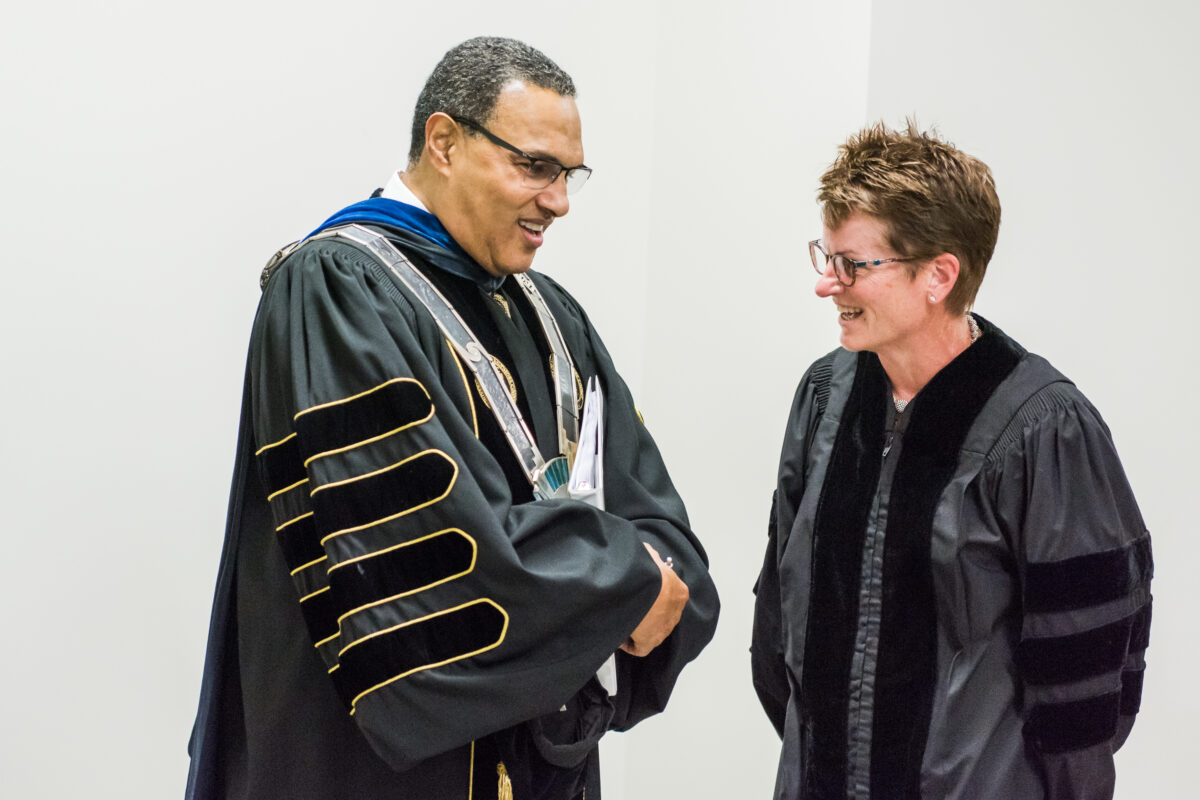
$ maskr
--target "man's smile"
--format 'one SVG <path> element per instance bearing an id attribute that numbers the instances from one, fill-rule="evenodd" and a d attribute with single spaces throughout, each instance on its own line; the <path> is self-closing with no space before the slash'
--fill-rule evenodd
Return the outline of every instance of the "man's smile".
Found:
<path id="1" fill-rule="evenodd" d="M 549 221 L 518 220 L 518 225 L 523 231 L 527 239 L 536 246 L 540 246 L 543 242 L 544 238 L 544 232 L 549 226 Z"/>

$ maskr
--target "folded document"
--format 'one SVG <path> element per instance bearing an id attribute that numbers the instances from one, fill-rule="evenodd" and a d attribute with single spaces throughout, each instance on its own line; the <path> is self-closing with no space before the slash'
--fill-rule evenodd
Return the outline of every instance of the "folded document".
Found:
<path id="1" fill-rule="evenodd" d="M 571 468 L 568 486 L 570 497 L 587 503 L 602 510 L 605 509 L 603 467 L 604 428 L 603 418 L 604 412 L 603 397 L 598 378 L 593 377 L 588 380 L 578 443 L 574 463 Z"/>
<path id="2" fill-rule="evenodd" d="M 604 510 L 604 483 L 603 466 L 604 426 L 603 422 L 604 406 L 602 391 L 597 376 L 588 380 L 577 450 L 568 483 L 568 489 L 570 497 Z M 614 653 L 597 671 L 597 678 L 601 685 L 610 696 L 617 695 L 618 685 Z"/>

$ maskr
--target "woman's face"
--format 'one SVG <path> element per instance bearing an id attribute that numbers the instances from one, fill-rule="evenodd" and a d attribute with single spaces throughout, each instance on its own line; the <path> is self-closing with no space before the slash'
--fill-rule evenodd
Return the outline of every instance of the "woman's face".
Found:
<path id="1" fill-rule="evenodd" d="M 818 279 L 815 290 L 819 297 L 832 299 L 838 312 L 842 346 L 850 351 L 869 350 L 883 357 L 890 352 L 900 353 L 913 343 L 913 335 L 932 319 L 933 304 L 928 302 L 928 288 L 923 267 L 912 279 L 908 275 L 906 262 L 894 262 L 874 267 L 858 268 L 854 284 L 849 287 L 842 285 L 834 275 L 832 266 Z M 830 255 L 839 254 L 856 261 L 898 258 L 908 255 L 895 252 L 887 243 L 886 226 L 881 220 L 864 214 L 853 214 L 835 230 L 824 229 L 824 248 Z"/>

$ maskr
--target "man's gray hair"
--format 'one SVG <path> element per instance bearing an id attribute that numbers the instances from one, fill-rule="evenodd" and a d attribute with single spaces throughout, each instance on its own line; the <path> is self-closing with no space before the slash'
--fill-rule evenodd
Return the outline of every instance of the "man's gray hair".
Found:
<path id="1" fill-rule="evenodd" d="M 456 119 L 465 118 L 484 125 L 489 122 L 502 89 L 513 80 L 554 92 L 564 97 L 576 97 L 576 88 L 570 76 L 539 50 L 517 40 L 497 37 L 477 37 L 459 44 L 446 53 L 430 75 L 418 99 L 413 116 L 409 162 L 410 167 L 418 162 L 424 147 L 426 122 L 432 114 L 441 111 Z"/>

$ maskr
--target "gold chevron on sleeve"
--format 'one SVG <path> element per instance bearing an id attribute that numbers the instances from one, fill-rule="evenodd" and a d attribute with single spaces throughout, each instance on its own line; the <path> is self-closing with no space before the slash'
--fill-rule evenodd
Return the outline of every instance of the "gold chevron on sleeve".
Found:
<path id="1" fill-rule="evenodd" d="M 428 399 L 429 394 L 422 383 L 414 378 L 406 377 L 398 377 L 386 381 L 372 388 L 347 397 L 312 406 L 296 413 L 292 419 L 297 420 L 302 416 L 318 411 L 340 405 L 350 403 L 369 396 L 385 388 L 398 383 L 411 383 L 420 388 Z"/>
<path id="2" fill-rule="evenodd" d="M 270 502 L 292 490 L 309 483 L 308 478 L 304 478 L 290 485 L 280 489 L 267 496 L 267 501 Z"/>
<path id="3" fill-rule="evenodd" d="M 292 417 L 301 442 L 298 451 L 304 467 L 308 467 L 313 461 L 354 450 L 423 424 L 433 418 L 435 410 L 431 395 L 421 382 L 412 377 L 398 377 L 386 381 L 372 388 L 341 399 L 319 404 L 298 412 Z"/>
<path id="4" fill-rule="evenodd" d="M 450 474 L 444 488 L 434 497 L 366 522 L 337 529 L 323 536 L 319 542 L 323 548 L 329 540 L 339 536 L 364 530 L 408 515 L 441 502 L 449 495 L 457 481 L 459 470 L 457 463 L 442 450 L 430 449 L 421 452 L 381 469 L 366 474 L 321 485 L 313 489 L 309 496 L 314 497 L 323 492 L 348 486 L 367 479 L 384 475 L 424 457 L 435 456 L 445 460 L 449 464 Z"/>
<path id="5" fill-rule="evenodd" d="M 457 653 L 430 663 L 410 666 L 373 684 L 354 695 L 351 701 L 351 714 L 355 713 L 358 702 L 367 695 L 413 674 L 442 666 L 475 656 L 498 647 L 505 640 L 510 619 L 506 611 L 494 601 L 488 598 L 481 598 L 382 630 L 371 633 L 347 645 L 339 653 L 339 664 L 346 665 L 346 654 L 361 646 L 365 646 L 383 637 L 395 636 L 410 628 L 435 624 L 444 619 L 449 624 L 453 623 L 449 618 L 477 608 L 489 608 L 498 613 L 501 621 L 500 628 L 494 639 L 468 652 Z"/>
<path id="6" fill-rule="evenodd" d="M 255 452 L 255 456 L 260 456 L 267 451 L 284 444 L 298 435 L 294 431 L 278 441 L 265 445 L 261 447 Z"/>
<path id="7" fill-rule="evenodd" d="M 470 544 L 470 560 L 463 568 L 416 586 L 353 608 L 340 615 L 338 619 L 339 631 L 345 619 L 359 612 L 422 592 L 465 576 L 474 571 L 477 562 L 478 546 L 474 539 L 459 529 L 453 528 L 431 534 L 378 551 L 354 558 L 335 565 L 328 570 L 330 578 L 337 569 L 372 558 L 398 552 L 404 549 L 430 542 L 442 537 L 457 536 Z"/>

